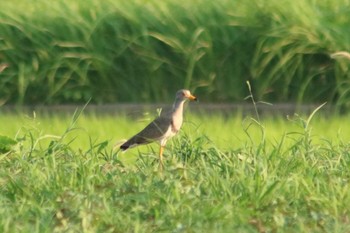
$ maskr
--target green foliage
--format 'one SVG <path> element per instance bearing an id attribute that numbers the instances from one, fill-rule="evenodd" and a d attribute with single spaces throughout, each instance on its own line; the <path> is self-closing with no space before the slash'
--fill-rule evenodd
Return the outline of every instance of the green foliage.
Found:
<path id="1" fill-rule="evenodd" d="M 280 1 L 274 0 L 267 2 L 258 0 L 248 1 L 210 0 L 196 1 L 165 1 L 145 0 L 127 1 L 97 0 L 77 1 L 59 0 L 55 2 L 16 0 L 2 2 L 0 9 L 0 62 L 9 65 L 1 74 L 0 85 L 0 99 L 8 103 L 46 103 L 85 102 L 92 97 L 92 102 L 160 101 L 172 99 L 175 91 L 182 87 L 194 89 L 209 101 L 240 101 L 248 94 L 245 89 L 245 82 L 249 80 L 254 89 L 256 98 L 268 101 L 322 102 L 326 101 L 347 107 L 349 96 L 349 61 L 333 60 L 328 55 L 340 51 L 349 51 L 349 0 L 329 1 Z"/>
<path id="2" fill-rule="evenodd" d="M 12 147 L 16 145 L 17 143 L 18 142 L 6 136 L 4 136 L 0 135 L 0 153 L 6 153 L 11 151 Z"/>

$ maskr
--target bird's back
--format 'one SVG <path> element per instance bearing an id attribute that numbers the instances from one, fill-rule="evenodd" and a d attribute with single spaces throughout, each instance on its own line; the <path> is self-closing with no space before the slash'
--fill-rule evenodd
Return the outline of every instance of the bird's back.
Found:
<path id="1" fill-rule="evenodd" d="M 163 114 L 157 118 L 149 124 L 142 130 L 137 134 L 131 138 L 120 147 L 123 151 L 131 147 L 139 145 L 151 143 L 151 142 L 159 140 L 164 136 L 171 126 L 172 122 L 172 118 L 171 115 L 167 114 Z"/>

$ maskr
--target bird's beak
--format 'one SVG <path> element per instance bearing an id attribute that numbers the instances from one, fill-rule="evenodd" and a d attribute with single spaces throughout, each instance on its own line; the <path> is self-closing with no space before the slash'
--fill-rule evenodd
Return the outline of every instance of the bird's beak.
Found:
<path id="1" fill-rule="evenodd" d="M 187 98 L 190 100 L 195 101 L 197 101 L 197 97 L 194 96 L 190 94 Z"/>

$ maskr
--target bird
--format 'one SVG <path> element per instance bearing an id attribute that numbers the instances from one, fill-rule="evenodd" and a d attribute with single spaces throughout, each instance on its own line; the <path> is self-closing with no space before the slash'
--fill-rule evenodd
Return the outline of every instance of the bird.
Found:
<path id="1" fill-rule="evenodd" d="M 143 145 L 158 141 L 160 145 L 159 154 L 159 164 L 161 171 L 163 168 L 163 152 L 167 141 L 178 133 L 182 125 L 183 121 L 183 115 L 184 103 L 188 100 L 197 101 L 197 97 L 193 96 L 190 91 L 185 89 L 181 89 L 176 92 L 176 96 L 171 111 L 162 113 L 142 130 L 124 143 L 119 147 L 123 151 L 141 145 Z"/>

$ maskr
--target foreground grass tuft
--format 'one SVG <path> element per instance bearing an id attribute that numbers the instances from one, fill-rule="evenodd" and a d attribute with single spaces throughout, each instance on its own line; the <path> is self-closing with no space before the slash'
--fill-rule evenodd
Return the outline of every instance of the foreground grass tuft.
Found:
<path id="1" fill-rule="evenodd" d="M 161 174 L 158 169 L 157 152 L 150 150 L 146 152 L 140 151 L 132 164 L 124 161 L 122 154 L 111 150 L 112 145 L 107 141 L 96 141 L 91 139 L 88 147 L 75 148 L 68 137 L 79 129 L 74 118 L 62 135 L 44 137 L 37 134 L 36 127 L 28 128 L 17 135 L 18 144 L 8 152 L 0 155 L 0 206 L 0 228 L 2 232 L 159 232 L 306 232 L 349 232 L 350 189 L 349 185 L 350 169 L 349 142 L 316 139 L 311 122 L 298 117 L 295 122 L 305 130 L 297 133 L 290 131 L 272 142 L 268 140 L 256 140 L 253 134 L 251 139 L 226 149 L 221 149 L 207 136 L 193 131 L 189 133 L 185 130 L 165 151 L 165 169 Z M 38 143 L 49 138 L 49 143 Z M 307 129 L 303 123 L 309 122 Z M 187 131 L 192 129 L 187 124 Z"/>

